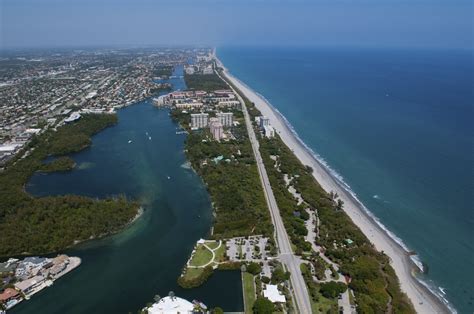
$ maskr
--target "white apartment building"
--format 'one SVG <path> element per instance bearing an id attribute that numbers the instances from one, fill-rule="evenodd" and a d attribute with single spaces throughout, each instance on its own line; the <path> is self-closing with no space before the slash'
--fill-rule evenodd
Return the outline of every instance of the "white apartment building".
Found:
<path id="1" fill-rule="evenodd" d="M 219 121 L 224 127 L 228 127 L 232 126 L 233 122 L 233 113 L 231 112 L 220 112 L 216 114 L 216 116 L 219 120 Z"/>
<path id="2" fill-rule="evenodd" d="M 216 102 L 224 101 L 235 100 L 236 100 L 236 98 L 234 94 L 216 94 L 215 91 L 213 97 L 212 95 L 212 100 Z"/>
<path id="3" fill-rule="evenodd" d="M 265 125 L 263 128 L 264 134 L 267 138 L 273 138 L 275 136 L 275 132 L 273 127 L 269 125 Z"/>
<path id="4" fill-rule="evenodd" d="M 240 102 L 236 100 L 228 100 L 226 101 L 219 101 L 217 106 L 220 107 L 226 107 L 239 108 L 240 106 Z"/>
<path id="5" fill-rule="evenodd" d="M 157 106 L 163 106 L 167 104 L 169 100 L 169 95 L 162 95 L 158 97 L 153 99 L 153 103 Z"/>
<path id="6" fill-rule="evenodd" d="M 196 129 L 203 128 L 208 126 L 208 122 L 209 116 L 207 113 L 194 113 L 196 114 L 191 114 L 191 125 L 192 129 Z"/>
<path id="7" fill-rule="evenodd" d="M 201 108 L 203 107 L 203 103 L 197 102 L 191 102 L 189 103 L 176 103 L 175 106 L 176 108 L 181 109 Z"/>
<path id="8" fill-rule="evenodd" d="M 260 119 L 260 128 L 263 129 L 264 129 L 265 126 L 269 126 L 270 125 L 269 118 L 264 116 L 261 116 Z"/>

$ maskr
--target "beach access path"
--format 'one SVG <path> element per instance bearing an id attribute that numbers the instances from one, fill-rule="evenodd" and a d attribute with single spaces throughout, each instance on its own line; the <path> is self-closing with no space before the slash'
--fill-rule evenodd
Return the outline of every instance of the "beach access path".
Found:
<path id="1" fill-rule="evenodd" d="M 313 175 L 325 191 L 329 192 L 332 191 L 338 194 L 340 198 L 344 203 L 344 210 L 365 235 L 375 246 L 377 250 L 382 251 L 390 257 L 392 265 L 399 279 L 402 291 L 406 293 L 411 300 L 417 312 L 422 314 L 443 313 L 448 313 L 450 312 L 446 305 L 439 299 L 427 288 L 420 283 L 414 276 L 414 270 L 416 266 L 410 258 L 407 251 L 393 239 L 380 227 L 372 217 L 367 214 L 360 202 L 353 197 L 341 184 L 337 182 L 324 166 L 320 163 L 295 135 L 289 127 L 282 116 L 261 96 L 235 77 L 231 75 L 219 59 L 215 57 L 217 64 L 224 69 L 223 73 L 227 79 L 249 99 L 260 110 L 261 114 L 269 118 L 270 123 L 284 142 L 293 152 L 302 163 L 313 168 Z"/>
<path id="2" fill-rule="evenodd" d="M 286 267 L 290 274 L 290 280 L 292 285 L 295 302 L 299 313 L 311 313 L 311 304 L 306 284 L 303 278 L 300 267 L 301 261 L 293 252 L 290 241 L 282 220 L 276 200 L 274 196 L 266 170 L 259 149 L 259 143 L 257 139 L 244 101 L 238 92 L 233 90 L 241 103 L 249 136 L 261 181 L 264 193 L 270 212 L 272 221 L 275 228 L 276 240 L 279 251 L 279 259 Z"/>

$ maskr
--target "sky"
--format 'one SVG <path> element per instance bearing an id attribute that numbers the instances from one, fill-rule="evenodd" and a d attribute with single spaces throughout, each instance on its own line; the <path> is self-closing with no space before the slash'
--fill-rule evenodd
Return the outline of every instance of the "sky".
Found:
<path id="1" fill-rule="evenodd" d="M 473 37 L 474 1 L 467 0 L 255 0 L 0 0 L 0 49 L 37 47 L 134 46 L 160 46 L 193 45 L 211 46 L 240 45 L 320 46 L 431 47 L 473 49 Z"/>

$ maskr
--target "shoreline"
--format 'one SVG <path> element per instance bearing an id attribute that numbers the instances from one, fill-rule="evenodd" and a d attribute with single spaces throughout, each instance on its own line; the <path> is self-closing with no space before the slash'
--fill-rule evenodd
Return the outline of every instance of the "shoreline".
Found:
<path id="1" fill-rule="evenodd" d="M 400 240 L 382 224 L 378 220 L 356 197 L 345 182 L 335 174 L 331 173 L 332 169 L 323 161 L 300 139 L 287 119 L 262 96 L 232 75 L 219 59 L 215 56 L 218 66 L 224 69 L 223 74 L 230 81 L 252 102 L 261 113 L 269 118 L 271 124 L 275 129 L 282 140 L 293 152 L 302 164 L 311 166 L 313 170 L 313 176 L 326 192 L 335 191 L 344 202 L 344 210 L 369 240 L 379 251 L 383 251 L 391 260 L 391 264 L 395 271 L 401 286 L 401 290 L 406 293 L 418 313 L 446 313 L 455 312 L 443 297 L 430 290 L 427 284 L 415 277 L 416 271 L 422 269 L 421 263 L 413 259 L 408 250 Z"/>

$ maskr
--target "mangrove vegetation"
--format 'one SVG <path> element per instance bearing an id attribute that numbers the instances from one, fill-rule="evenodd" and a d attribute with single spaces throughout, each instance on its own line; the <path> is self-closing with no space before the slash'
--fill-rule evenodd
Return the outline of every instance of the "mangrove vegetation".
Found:
<path id="1" fill-rule="evenodd" d="M 62 250 L 78 242 L 112 233 L 117 231 L 132 220 L 137 213 L 139 204 L 129 201 L 123 196 L 99 200 L 82 196 L 72 195 L 41 197 L 34 197 L 25 192 L 24 188 L 29 178 L 37 171 L 66 171 L 72 169 L 74 164 L 73 160 L 65 155 L 79 151 L 91 145 L 91 136 L 105 128 L 115 124 L 117 120 L 117 115 L 108 115 L 90 114 L 83 115 L 81 119 L 73 123 L 59 127 L 57 131 L 50 129 L 32 139 L 25 149 L 9 162 L 0 174 L 0 256 L 8 256 L 24 254 L 42 254 Z M 46 164 L 44 160 L 48 158 L 58 158 Z"/>

